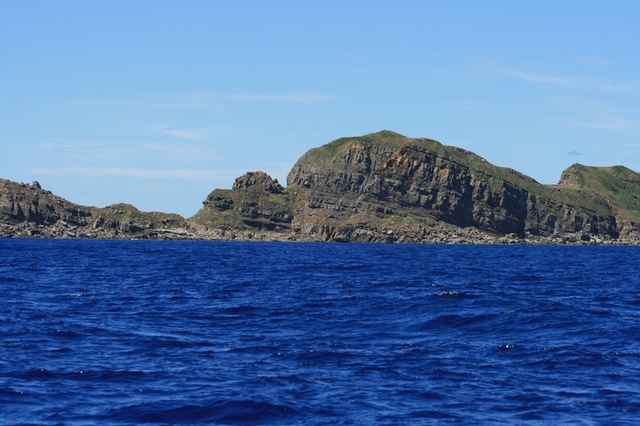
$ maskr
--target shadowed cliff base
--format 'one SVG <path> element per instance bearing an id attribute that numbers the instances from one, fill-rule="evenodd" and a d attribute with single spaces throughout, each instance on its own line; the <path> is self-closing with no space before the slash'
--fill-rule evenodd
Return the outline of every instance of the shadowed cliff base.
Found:
<path id="1" fill-rule="evenodd" d="M 300 158 L 288 175 L 286 188 L 263 172 L 250 172 L 238 178 L 230 190 L 216 189 L 209 194 L 197 214 L 188 220 L 174 214 L 140 212 L 132 206 L 122 204 L 101 208 L 75 205 L 42 189 L 39 184 L 29 185 L 0 180 L 0 234 L 7 236 L 178 239 L 442 243 L 515 243 L 640 244 L 640 174 L 624 167 L 592 167 L 576 164 L 564 171 L 557 185 L 543 185 L 515 170 L 492 165 L 476 154 L 429 139 L 409 138 L 389 130 L 358 137 L 341 138 L 309 151 Z"/>

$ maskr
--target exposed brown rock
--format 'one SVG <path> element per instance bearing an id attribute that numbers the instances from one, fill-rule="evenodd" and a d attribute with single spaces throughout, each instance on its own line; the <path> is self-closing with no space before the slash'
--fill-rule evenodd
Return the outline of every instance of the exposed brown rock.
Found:
<path id="1" fill-rule="evenodd" d="M 250 172 L 236 179 L 232 187 L 232 191 L 245 191 L 256 190 L 258 189 L 267 193 L 276 194 L 281 194 L 284 192 L 284 188 L 280 185 L 276 179 L 273 179 L 264 172 L 260 171 Z"/>
<path id="2" fill-rule="evenodd" d="M 615 216 L 603 198 L 596 194 L 574 188 L 552 187 L 542 185 L 514 170 L 494 166 L 475 154 L 458 148 L 444 146 L 433 140 L 406 138 L 392 132 L 382 132 L 355 138 L 344 138 L 308 152 L 294 166 L 288 177 L 287 191 L 299 202 L 293 227 L 303 233 L 318 234 L 319 239 L 327 239 L 327 226 L 307 226 L 333 224 L 337 230 L 342 222 L 378 225 L 395 228 L 408 223 L 425 225 L 431 223 L 460 228 L 475 228 L 494 235 L 506 235 L 548 237 L 558 234 L 583 232 L 615 238 L 619 234 Z M 335 239 L 343 240 L 354 233 L 336 233 Z"/>
<path id="3" fill-rule="evenodd" d="M 236 179 L 231 190 L 214 190 L 203 203 L 203 208 L 190 220 L 206 229 L 217 228 L 239 231 L 252 230 L 256 231 L 287 232 L 291 231 L 291 222 L 293 218 L 290 204 L 283 188 L 280 184 L 265 173 L 259 172 L 250 172 Z"/>
<path id="4" fill-rule="evenodd" d="M 40 184 L 35 181 L 32 185 L 0 179 L 0 235 L 24 237 L 91 238 L 118 238 L 175 239 L 177 229 L 189 230 L 190 224 L 180 215 L 160 213 L 147 213 L 141 212 L 131 205 L 121 204 L 100 208 L 83 206 L 72 203 L 41 188 Z"/>
<path id="5" fill-rule="evenodd" d="M 413 139 L 388 131 L 358 137 L 343 138 L 307 152 L 293 167 L 288 176 L 286 189 L 261 170 L 238 177 L 230 190 L 216 189 L 208 195 L 201 210 L 188 221 L 177 215 L 141 212 L 131 205 L 120 204 L 101 208 L 79 206 L 43 190 L 37 181 L 30 185 L 0 180 L 0 235 L 55 237 L 314 241 L 509 244 L 640 244 L 640 175 L 621 166 L 601 168 L 573 165 L 563 173 L 558 185 L 543 185 L 514 170 L 495 166 L 473 153 L 428 139 Z"/>

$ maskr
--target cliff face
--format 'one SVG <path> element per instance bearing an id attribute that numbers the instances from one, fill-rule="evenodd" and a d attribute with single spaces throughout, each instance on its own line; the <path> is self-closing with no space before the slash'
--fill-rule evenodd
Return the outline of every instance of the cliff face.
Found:
<path id="1" fill-rule="evenodd" d="M 535 242 L 605 242 L 640 243 L 640 175 L 622 166 L 601 168 L 573 165 L 563 173 L 558 185 L 543 185 L 515 170 L 494 166 L 476 154 L 431 140 L 408 138 L 393 132 L 384 131 L 359 137 L 342 138 L 309 151 L 299 159 L 288 175 L 286 188 L 263 172 L 249 172 L 237 179 L 230 190 L 216 189 L 209 194 L 199 212 L 188 221 L 177 215 L 141 212 L 130 205 L 121 204 L 102 208 L 79 206 L 45 191 L 36 183 L 29 185 L 0 180 L 0 235 L 64 237 L 195 239 L 237 239 L 374 242 L 464 242 L 487 243 L 524 241 Z"/>
<path id="2" fill-rule="evenodd" d="M 574 164 L 563 172 L 559 182 L 559 186 L 576 188 L 588 192 L 594 192 L 600 195 L 603 201 L 616 217 L 617 225 L 617 231 L 624 236 L 640 236 L 640 174 L 633 171 L 623 166 L 603 167 L 594 167 Z"/>
<path id="3" fill-rule="evenodd" d="M 303 233 L 327 232 L 321 225 L 334 222 L 338 229 L 341 223 L 377 224 L 386 228 L 414 224 L 428 224 L 439 222 L 461 228 L 471 227 L 493 234 L 515 234 L 522 237 L 528 234 L 546 236 L 561 233 L 588 233 L 617 237 L 616 218 L 604 199 L 595 194 L 575 188 L 547 187 L 513 170 L 494 166 L 475 154 L 458 148 L 445 146 L 433 140 L 408 138 L 387 131 L 355 138 L 344 138 L 308 152 L 294 166 L 288 177 L 287 191 L 299 202 L 294 227 Z"/>
<path id="4" fill-rule="evenodd" d="M 118 204 L 102 208 L 82 206 L 70 202 L 45 190 L 36 181 L 32 185 L 0 179 L 0 235 L 11 236 L 73 237 L 96 238 L 134 238 L 173 239 L 187 234 L 188 223 L 180 215 L 159 213 L 145 213 L 128 204 Z"/>
<path id="5" fill-rule="evenodd" d="M 440 156 L 432 150 L 437 142 L 425 140 L 412 140 L 401 146 L 385 145 L 382 141 L 365 137 L 343 142 L 325 167 L 318 167 L 315 160 L 319 153 L 306 154 L 293 168 L 288 177 L 288 191 L 296 193 L 304 213 L 300 219 L 305 222 L 330 218 L 345 219 L 356 217 L 362 220 L 377 218 L 383 222 L 394 217 L 431 219 L 462 227 L 473 226 L 494 230 L 503 233 L 523 233 L 526 210 L 526 193 L 514 186 L 504 183 L 495 187 L 479 178 L 467 167 L 454 159 Z"/>
<path id="6" fill-rule="evenodd" d="M 215 228 L 266 231 L 271 231 L 280 233 L 290 231 L 292 218 L 290 203 L 286 197 L 284 188 L 275 180 L 262 171 L 248 173 L 237 178 L 231 190 L 215 189 L 203 203 L 203 208 L 190 220 L 200 225 L 211 228 Z"/>

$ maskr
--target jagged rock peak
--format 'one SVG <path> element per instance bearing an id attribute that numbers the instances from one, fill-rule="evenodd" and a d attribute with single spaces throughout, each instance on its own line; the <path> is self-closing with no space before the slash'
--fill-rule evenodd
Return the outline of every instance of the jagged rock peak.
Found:
<path id="1" fill-rule="evenodd" d="M 280 194 L 284 192 L 284 188 L 278 183 L 277 179 L 273 179 L 269 175 L 262 171 L 257 171 L 255 172 L 249 172 L 237 178 L 232 187 L 232 191 L 246 191 L 253 187 L 258 187 L 269 193 Z"/>
<path id="2" fill-rule="evenodd" d="M 588 167 L 578 163 L 575 163 L 563 171 L 557 185 L 580 187 L 584 184 L 584 180 L 582 177 L 583 171 Z"/>

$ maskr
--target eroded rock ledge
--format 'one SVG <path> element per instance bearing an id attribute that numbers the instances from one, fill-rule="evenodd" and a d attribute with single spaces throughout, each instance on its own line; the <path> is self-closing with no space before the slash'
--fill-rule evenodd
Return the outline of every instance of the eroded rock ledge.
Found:
<path id="1" fill-rule="evenodd" d="M 603 168 L 574 165 L 564 171 L 558 185 L 543 185 L 514 170 L 495 166 L 473 153 L 428 139 L 411 139 L 388 130 L 359 137 L 342 138 L 308 152 L 294 165 L 287 178 L 286 188 L 262 171 L 250 172 L 238 177 L 230 190 L 216 189 L 207 196 L 200 211 L 188 220 L 174 214 L 141 212 L 133 206 L 122 204 L 102 208 L 79 206 L 54 195 L 35 182 L 31 185 L 0 180 L 0 235 L 69 238 L 118 238 L 300 241 L 509 244 L 640 244 L 640 175 L 622 166 Z"/>

